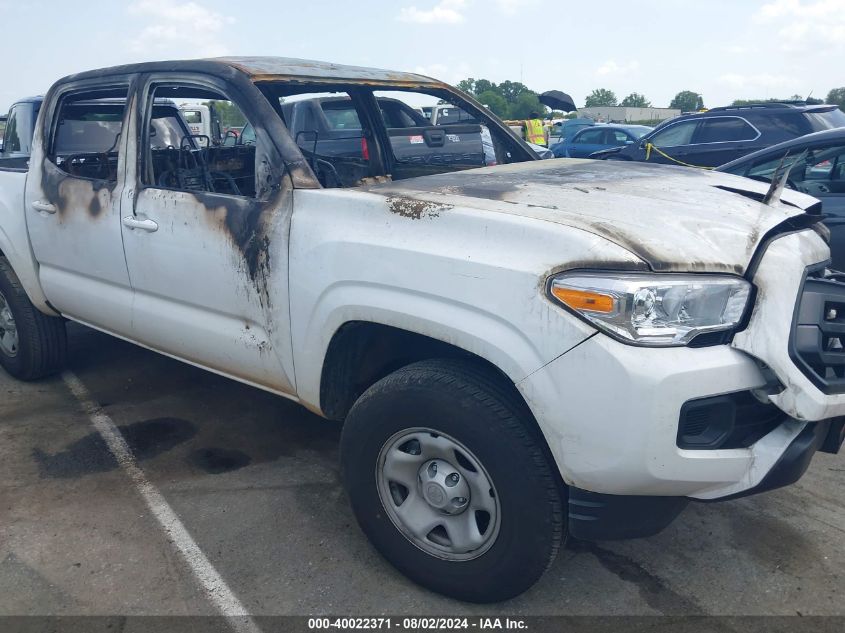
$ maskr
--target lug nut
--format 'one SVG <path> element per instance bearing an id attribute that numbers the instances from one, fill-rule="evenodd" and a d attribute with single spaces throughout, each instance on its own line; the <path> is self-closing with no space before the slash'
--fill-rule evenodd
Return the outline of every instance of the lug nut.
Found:
<path id="1" fill-rule="evenodd" d="M 452 502 L 455 507 L 461 507 L 467 503 L 467 499 L 463 497 L 457 497 L 452 499 Z"/>
<path id="2" fill-rule="evenodd" d="M 437 472 L 437 465 L 434 461 L 429 465 L 428 470 L 428 474 L 430 478 L 434 478 L 436 476 Z"/>
<path id="3" fill-rule="evenodd" d="M 456 473 L 451 473 L 446 479 L 446 484 L 451 487 L 456 486 L 460 480 L 460 476 Z"/>

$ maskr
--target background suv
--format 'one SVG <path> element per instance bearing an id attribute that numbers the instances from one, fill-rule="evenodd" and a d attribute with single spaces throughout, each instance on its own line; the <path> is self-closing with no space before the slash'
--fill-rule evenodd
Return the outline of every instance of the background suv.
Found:
<path id="1" fill-rule="evenodd" d="M 660 125 L 635 144 L 605 150 L 591 154 L 591 158 L 644 161 L 671 164 L 681 163 L 702 167 L 716 167 L 750 153 L 790 139 L 814 132 L 845 126 L 845 114 L 834 105 L 809 105 L 793 103 L 767 103 L 745 106 L 714 108 L 705 112 L 682 115 Z"/>

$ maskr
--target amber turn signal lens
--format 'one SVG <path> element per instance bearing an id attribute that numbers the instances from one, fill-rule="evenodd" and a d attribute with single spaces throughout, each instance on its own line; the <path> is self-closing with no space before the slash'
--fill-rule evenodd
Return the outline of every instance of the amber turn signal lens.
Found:
<path id="1" fill-rule="evenodd" d="M 571 308 L 577 310 L 586 310 L 594 312 L 609 313 L 613 312 L 615 300 L 612 296 L 595 292 L 558 286 L 552 286 L 551 293 L 560 301 Z"/>

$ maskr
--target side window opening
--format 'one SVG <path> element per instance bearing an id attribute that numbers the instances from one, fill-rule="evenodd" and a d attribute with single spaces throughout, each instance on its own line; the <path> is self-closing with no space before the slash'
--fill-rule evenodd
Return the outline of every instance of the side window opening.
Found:
<path id="1" fill-rule="evenodd" d="M 83 91 L 69 94 L 60 99 L 54 119 L 52 138 L 48 157 L 59 169 L 71 176 L 113 182 L 117 181 L 119 147 L 129 87 L 108 91 Z"/>
<path id="2" fill-rule="evenodd" d="M 141 175 L 141 182 L 147 186 L 185 191 L 215 193 L 253 198 L 259 197 L 260 189 L 256 182 L 256 143 L 237 142 L 248 123 L 240 108 L 220 92 L 205 87 L 186 85 L 157 84 L 150 91 L 145 110 L 146 129 L 143 135 Z"/>
<path id="3" fill-rule="evenodd" d="M 620 130 L 611 130 L 610 133 L 609 144 L 616 146 L 621 146 L 626 144 L 629 140 L 628 135 L 624 132 Z"/>
<path id="4" fill-rule="evenodd" d="M 717 118 L 703 119 L 696 136 L 696 143 L 736 142 L 753 140 L 759 136 L 758 131 L 745 120 L 738 117 L 715 117 Z"/>
<path id="5" fill-rule="evenodd" d="M 581 132 L 573 142 L 579 144 L 604 144 L 605 130 L 598 127 L 594 129 L 589 129 Z"/>
<path id="6" fill-rule="evenodd" d="M 653 145 L 659 147 L 671 147 L 691 144 L 694 131 L 700 122 L 697 120 L 691 120 L 673 124 L 656 133 L 650 140 Z"/>
<path id="7" fill-rule="evenodd" d="M 14 106 L 11 110 L 5 125 L 3 151 L 6 154 L 22 152 L 21 141 L 18 131 L 18 112 L 21 106 Z"/>
<path id="8" fill-rule="evenodd" d="M 780 155 L 752 164 L 744 175 L 753 179 L 769 182 L 782 165 L 786 168 L 791 167 L 800 157 L 802 162 L 793 166 L 790 172 L 789 184 L 810 195 L 841 194 L 845 193 L 845 173 L 842 168 L 845 157 L 845 145 L 819 147 L 812 149 L 802 158 L 802 150 L 794 149 L 790 155 Z"/>
<path id="9" fill-rule="evenodd" d="M 448 90 L 436 87 L 376 89 L 368 85 L 321 82 L 305 84 L 269 81 L 256 84 L 284 123 L 291 137 L 323 187 L 357 187 L 385 179 L 394 180 L 532 159 L 536 158 L 511 135 L 493 122 L 495 118 Z M 248 126 L 243 129 L 244 140 L 249 139 L 252 133 Z"/>

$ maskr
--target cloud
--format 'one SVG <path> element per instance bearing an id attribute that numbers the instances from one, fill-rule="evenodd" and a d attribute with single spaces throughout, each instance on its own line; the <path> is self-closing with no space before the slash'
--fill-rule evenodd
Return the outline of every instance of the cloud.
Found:
<path id="1" fill-rule="evenodd" d="M 538 0 L 494 0 L 500 12 L 506 15 L 516 15 L 520 10 L 531 8 L 538 4 Z"/>
<path id="2" fill-rule="evenodd" d="M 782 90 L 787 92 L 794 91 L 795 86 L 800 82 L 796 78 L 783 75 L 775 75 L 764 73 L 757 73 L 750 75 L 744 75 L 737 73 L 726 73 L 719 77 L 719 82 L 727 85 L 734 89 L 763 90 Z"/>
<path id="3" fill-rule="evenodd" d="M 808 49 L 822 50 L 824 46 L 841 49 L 845 40 L 845 0 L 775 0 L 762 6 L 754 15 L 754 21 L 759 25 L 774 26 L 781 46 L 784 50 L 793 51 Z"/>
<path id="4" fill-rule="evenodd" d="M 738 44 L 732 44 L 730 45 L 726 45 L 722 47 L 722 51 L 734 55 L 743 55 L 748 54 L 754 51 L 755 49 L 749 46 Z"/>
<path id="5" fill-rule="evenodd" d="M 466 0 L 442 0 L 430 9 L 426 10 L 419 9 L 415 6 L 406 7 L 401 9 L 398 18 L 401 21 L 422 24 L 458 24 L 465 20 L 463 13 L 466 7 Z"/>
<path id="6" fill-rule="evenodd" d="M 134 37 L 129 38 L 129 47 L 131 51 L 149 57 L 153 54 L 180 57 L 205 57 L 226 55 L 229 51 L 224 41 L 224 36 L 227 26 L 235 22 L 234 18 L 209 9 L 194 1 L 182 2 L 175 0 L 136 0 L 128 5 L 128 12 L 142 22 L 149 22 Z"/>
<path id="7" fill-rule="evenodd" d="M 413 69 L 414 73 L 432 77 L 453 85 L 464 79 L 473 75 L 470 67 L 465 61 L 460 63 L 447 65 L 438 63 L 422 66 L 418 66 Z"/>
<path id="8" fill-rule="evenodd" d="M 605 62 L 596 70 L 596 74 L 604 76 L 605 75 L 622 74 L 632 72 L 639 68 L 639 62 L 635 60 L 620 64 L 613 60 L 609 60 Z"/>

